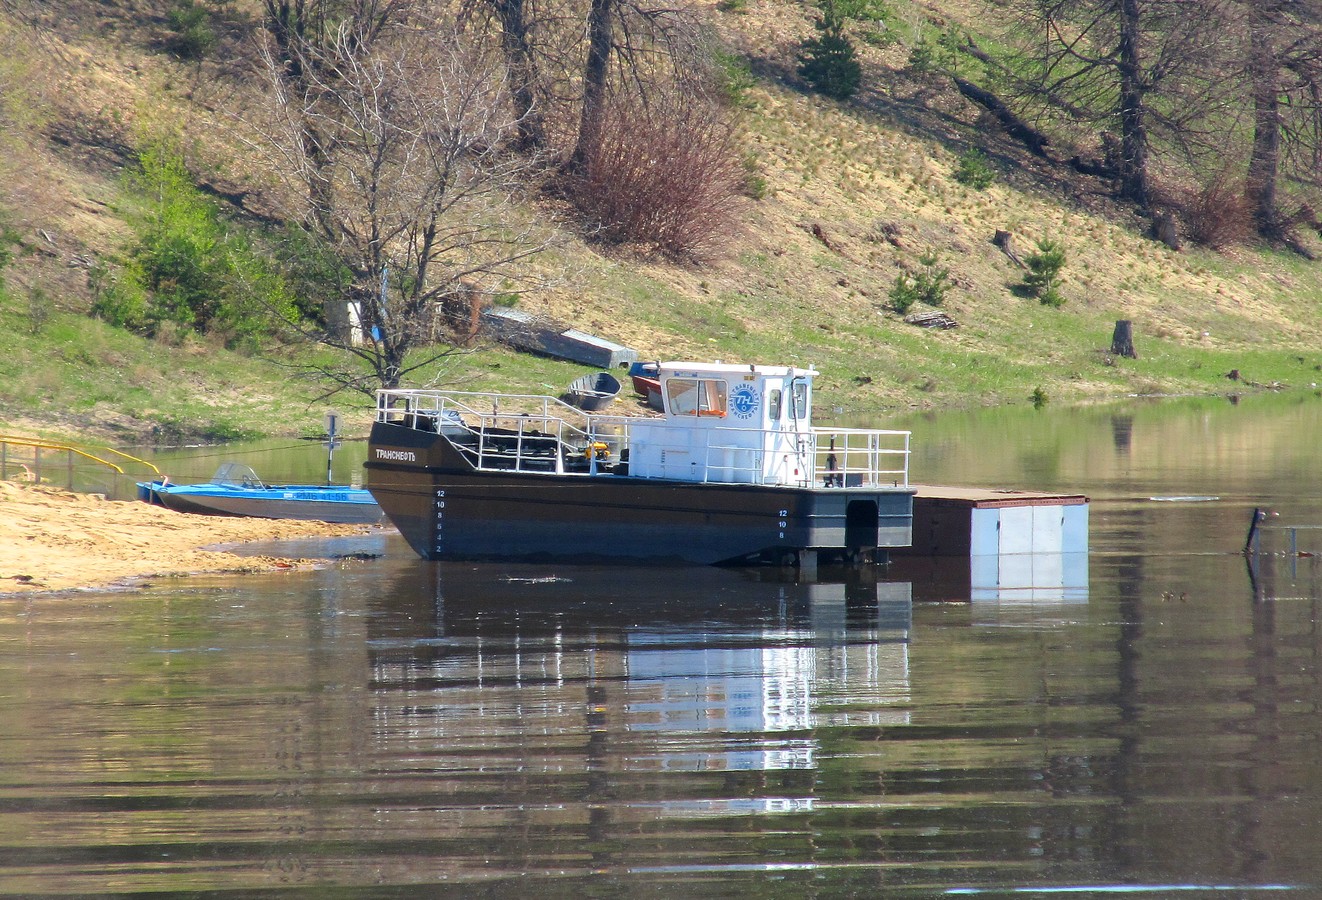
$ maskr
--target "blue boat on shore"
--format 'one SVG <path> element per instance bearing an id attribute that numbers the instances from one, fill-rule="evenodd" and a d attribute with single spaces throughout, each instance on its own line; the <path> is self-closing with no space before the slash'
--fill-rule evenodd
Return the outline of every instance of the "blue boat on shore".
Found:
<path id="1" fill-rule="evenodd" d="M 210 482 L 197 484 L 170 484 L 166 479 L 137 483 L 139 499 L 177 511 L 201 514 L 326 521 L 334 523 L 375 524 L 384 521 L 384 513 L 368 490 L 339 485 L 265 484 L 248 465 L 230 462 L 221 465 Z"/>

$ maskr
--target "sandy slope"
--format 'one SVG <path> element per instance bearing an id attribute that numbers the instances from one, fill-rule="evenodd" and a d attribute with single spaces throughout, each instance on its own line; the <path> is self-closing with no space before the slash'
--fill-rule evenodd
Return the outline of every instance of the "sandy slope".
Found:
<path id="1" fill-rule="evenodd" d="M 189 515 L 135 501 L 108 501 L 99 496 L 0 481 L 0 594 L 107 587 L 152 577 L 207 573 L 269 572 L 311 566 L 311 561 L 243 556 L 202 547 L 269 539 L 360 534 L 372 531 L 372 526 Z"/>

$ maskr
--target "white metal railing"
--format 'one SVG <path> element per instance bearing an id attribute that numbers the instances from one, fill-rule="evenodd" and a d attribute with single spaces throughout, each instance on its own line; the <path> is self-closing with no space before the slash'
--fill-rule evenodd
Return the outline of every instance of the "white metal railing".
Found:
<path id="1" fill-rule="evenodd" d="M 430 431 L 447 431 L 456 447 L 480 470 L 570 473 L 590 475 L 613 471 L 630 446 L 633 417 L 591 414 L 550 396 L 402 389 L 377 391 L 377 421 Z M 685 441 L 676 440 L 667 451 L 692 454 L 695 462 L 691 480 L 725 483 L 776 483 L 821 488 L 878 487 L 907 487 L 911 437 L 908 431 L 831 428 L 813 428 L 800 432 L 767 431 L 716 426 L 682 431 Z M 791 457 L 786 470 L 768 478 L 767 454 Z M 701 446 L 692 445 L 693 436 L 700 435 Z"/>
<path id="2" fill-rule="evenodd" d="M 814 483 L 825 486 L 850 487 L 908 486 L 908 465 L 910 453 L 910 432 L 900 431 L 833 428 L 813 428 Z"/>
<path id="3" fill-rule="evenodd" d="M 544 395 L 522 395 L 480 392 L 469 392 L 414 389 L 389 389 L 377 391 L 377 421 L 399 424 L 409 415 L 430 417 L 434 419 L 449 411 L 461 414 L 516 417 L 527 416 L 546 420 L 553 419 L 586 421 L 591 415 L 556 398 Z"/>
<path id="4" fill-rule="evenodd" d="M 754 432 L 762 436 L 793 437 L 796 445 L 787 453 L 792 457 L 790 470 L 778 473 L 777 481 L 805 487 L 907 487 L 910 450 L 910 433 L 906 431 L 830 428 L 814 428 L 802 433 Z M 723 435 L 747 436 L 748 430 L 716 427 L 706 430 L 707 440 L 703 448 L 705 481 L 753 483 L 767 482 L 766 456 L 785 454 L 785 449 L 750 448 L 747 443 L 720 443 Z"/>

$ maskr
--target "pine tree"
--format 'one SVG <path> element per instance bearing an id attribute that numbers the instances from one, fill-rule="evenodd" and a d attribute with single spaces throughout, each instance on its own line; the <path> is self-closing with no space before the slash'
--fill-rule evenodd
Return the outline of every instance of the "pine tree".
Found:
<path id="1" fill-rule="evenodd" d="M 860 83 L 862 73 L 853 44 L 843 33 L 845 18 L 837 12 L 834 0 L 823 0 L 821 7 L 822 15 L 815 24 L 819 35 L 804 42 L 799 53 L 799 73 L 819 92 L 837 100 L 847 99 L 855 93 Z"/>

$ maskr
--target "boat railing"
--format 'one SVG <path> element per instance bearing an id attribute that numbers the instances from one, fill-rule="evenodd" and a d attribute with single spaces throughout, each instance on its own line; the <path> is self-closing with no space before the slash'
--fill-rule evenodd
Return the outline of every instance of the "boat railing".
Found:
<path id="1" fill-rule="evenodd" d="M 906 431 L 815 428 L 806 432 L 788 434 L 793 440 L 788 466 L 781 470 L 766 466 L 766 455 L 785 455 L 785 449 L 767 450 L 765 439 L 762 447 L 749 447 L 747 429 L 718 428 L 706 429 L 704 481 L 731 483 L 777 483 L 808 487 L 842 488 L 849 487 L 907 487 L 910 433 Z M 764 431 L 760 435 L 772 438 L 773 444 L 787 436 L 786 432 Z"/>
<path id="2" fill-rule="evenodd" d="M 911 432 L 904 431 L 833 428 L 813 428 L 813 483 L 828 487 L 907 487 Z"/>
<path id="3" fill-rule="evenodd" d="M 477 416 L 524 415 L 586 422 L 590 418 L 588 414 L 565 402 L 547 395 L 526 395 L 480 392 L 447 391 L 423 389 L 388 389 L 377 391 L 377 421 L 426 427 L 424 423 L 410 420 L 409 416 L 426 418 L 434 420 L 445 412 L 466 413 Z"/>
<path id="4" fill-rule="evenodd" d="M 908 487 L 909 431 L 830 428 L 817 428 L 797 432 L 717 427 L 678 431 L 661 439 L 658 447 L 649 435 L 651 457 L 673 452 L 680 459 L 692 459 L 692 464 L 680 471 L 657 468 L 641 476 L 719 483 L 770 484 L 826 488 L 863 487 L 867 488 Z"/>
<path id="5" fill-rule="evenodd" d="M 445 434 L 478 470 L 488 470 L 593 474 L 622 471 L 618 466 L 627 456 L 635 417 L 591 414 L 550 396 L 419 390 L 385 390 L 378 392 L 377 421 Z M 675 450 L 696 452 L 702 470 L 680 476 L 708 482 L 789 484 L 804 487 L 908 487 L 909 431 L 832 428 L 817 428 L 793 432 L 718 427 L 676 432 Z M 768 454 L 786 456 L 790 457 L 782 472 L 766 465 Z M 689 444 L 696 434 L 702 446 Z"/>
<path id="6" fill-rule="evenodd" d="M 593 416 L 555 398 L 543 395 L 520 395 L 474 392 L 402 390 L 378 392 L 377 420 L 445 434 L 478 470 L 542 472 L 595 472 L 609 460 L 618 461 L 623 447 L 620 430 L 608 424 L 621 417 Z"/>

